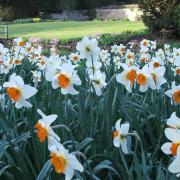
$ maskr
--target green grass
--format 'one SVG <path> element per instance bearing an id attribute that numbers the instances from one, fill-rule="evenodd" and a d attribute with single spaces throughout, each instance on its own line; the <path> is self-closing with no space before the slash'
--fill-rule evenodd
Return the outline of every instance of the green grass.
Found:
<path id="1" fill-rule="evenodd" d="M 126 31 L 137 31 L 145 29 L 144 23 L 140 22 L 133 22 L 122 20 L 120 21 L 85 21 L 81 21 L 55 22 L 32 23 L 24 24 L 13 24 L 9 25 L 10 37 L 26 37 L 24 38 L 32 37 L 36 37 L 48 39 L 57 38 L 64 39 L 79 38 L 84 36 L 87 35 L 87 36 L 106 33 L 120 33 Z"/>

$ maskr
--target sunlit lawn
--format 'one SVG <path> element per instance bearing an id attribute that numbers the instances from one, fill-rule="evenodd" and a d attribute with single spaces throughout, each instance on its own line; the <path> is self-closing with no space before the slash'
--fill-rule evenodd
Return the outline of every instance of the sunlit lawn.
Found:
<path id="1" fill-rule="evenodd" d="M 9 25 L 10 37 L 19 37 L 17 36 L 26 37 L 36 37 L 49 39 L 56 38 L 65 39 L 76 38 L 81 37 L 87 35 L 94 35 L 104 33 L 120 33 L 126 31 L 136 31 L 143 30 L 145 27 L 143 23 L 141 22 L 132 22 L 123 20 L 119 21 L 80 21 L 52 22 L 35 23 L 21 24 L 13 24 Z"/>

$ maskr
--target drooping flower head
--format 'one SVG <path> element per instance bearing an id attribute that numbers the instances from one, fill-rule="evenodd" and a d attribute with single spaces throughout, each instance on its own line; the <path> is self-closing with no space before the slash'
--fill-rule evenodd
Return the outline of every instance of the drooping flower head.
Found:
<path id="1" fill-rule="evenodd" d="M 60 141 L 60 138 L 58 136 L 53 130 L 50 126 L 50 125 L 56 120 L 57 116 L 56 114 L 46 116 L 39 108 L 37 111 L 40 115 L 41 115 L 42 119 L 41 118 L 35 126 L 35 129 L 38 131 L 36 132 L 40 142 L 44 142 L 46 139 L 47 138 L 52 137 L 56 138 L 57 141 Z"/>
<path id="2" fill-rule="evenodd" d="M 70 180 L 72 179 L 74 175 L 74 171 L 77 170 L 75 171 L 83 172 L 84 169 L 80 162 L 78 161 L 76 157 L 73 153 L 69 153 L 68 150 L 65 149 L 64 146 L 54 139 L 52 137 L 50 140 L 51 142 L 49 143 L 53 145 L 51 146 L 49 146 L 50 154 L 51 159 L 50 160 L 52 165 L 57 173 L 62 174 L 64 174 L 66 180 Z"/>
<path id="3" fill-rule="evenodd" d="M 113 138 L 113 143 L 115 147 L 120 147 L 121 145 L 122 151 L 126 154 L 130 153 L 128 152 L 127 141 L 127 135 L 129 131 L 130 124 L 128 123 L 121 124 L 121 119 L 120 119 L 116 122 L 115 126 L 115 130 L 113 134 L 114 140 Z"/>

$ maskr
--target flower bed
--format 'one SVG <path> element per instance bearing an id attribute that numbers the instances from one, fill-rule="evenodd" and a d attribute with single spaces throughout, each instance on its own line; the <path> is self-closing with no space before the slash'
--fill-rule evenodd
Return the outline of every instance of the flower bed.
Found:
<path id="1" fill-rule="evenodd" d="M 0 44 L 0 83 L 1 87 L 0 102 L 0 146 L 1 152 L 0 157 L 1 165 L 0 178 L 29 179 L 43 179 L 47 177 L 58 179 L 65 176 L 67 180 L 75 177 L 79 179 L 166 179 L 176 179 L 180 172 L 180 138 L 179 121 L 180 87 L 179 83 L 180 65 L 180 49 L 172 48 L 166 43 L 162 49 L 157 49 L 155 41 L 143 39 L 140 43 L 113 45 L 110 50 L 100 49 L 95 38 L 90 39 L 86 37 L 77 43 L 76 50 L 65 56 L 60 55 L 55 42 L 49 50 L 49 55 L 43 55 L 43 47 L 38 43 L 33 41 L 27 42 L 20 38 L 14 39 L 13 46 L 9 49 Z"/>

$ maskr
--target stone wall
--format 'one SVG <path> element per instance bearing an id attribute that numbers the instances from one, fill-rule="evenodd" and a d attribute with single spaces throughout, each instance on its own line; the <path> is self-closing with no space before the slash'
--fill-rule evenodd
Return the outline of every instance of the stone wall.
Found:
<path id="1" fill-rule="evenodd" d="M 125 6 L 116 6 L 116 9 L 114 6 L 110 6 L 105 8 L 96 9 L 97 14 L 97 18 L 100 19 L 116 19 L 114 20 L 123 19 L 127 19 L 131 21 L 135 21 L 139 19 L 140 19 L 141 15 L 142 15 L 142 11 L 139 9 L 138 5 L 127 5 Z"/>
<path id="2" fill-rule="evenodd" d="M 96 9 L 96 18 L 98 19 L 105 20 L 110 19 L 112 20 L 127 19 L 131 21 L 135 21 L 141 18 L 142 12 L 139 8 L 138 5 L 127 5 L 125 6 L 111 6 L 99 8 Z M 87 20 L 90 18 L 84 14 L 88 14 L 86 10 L 82 11 L 78 11 L 74 10 L 72 11 L 63 11 L 63 13 L 54 13 L 50 14 L 50 15 L 52 19 L 65 20 Z"/>

